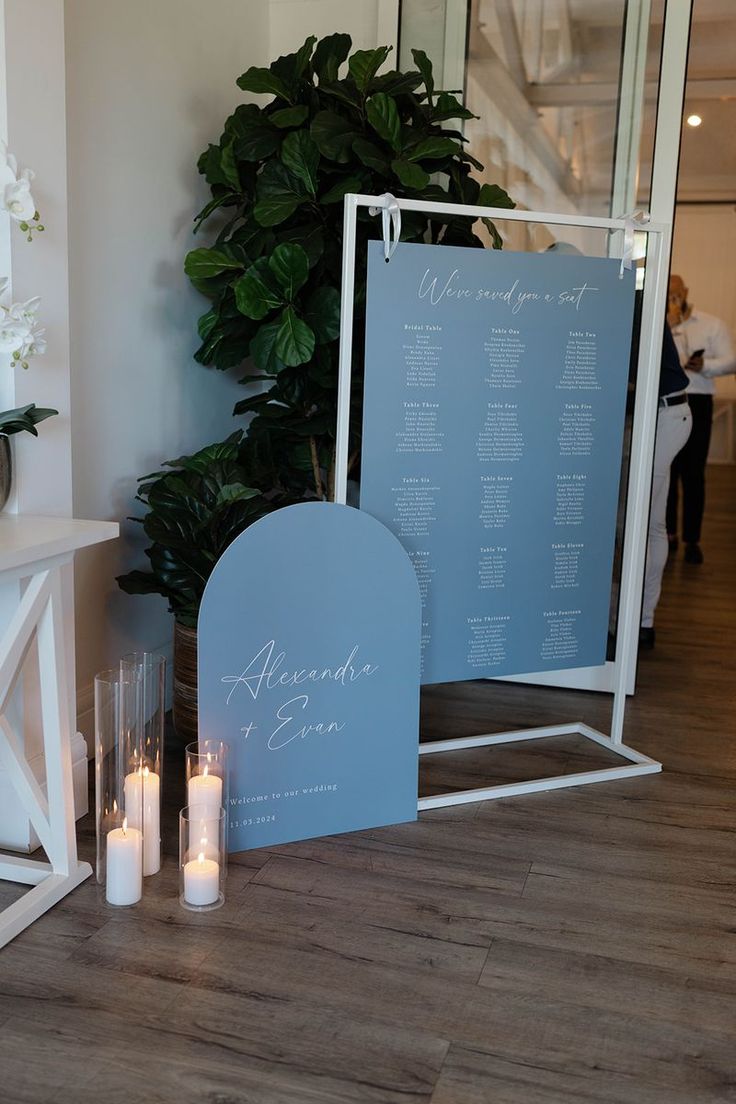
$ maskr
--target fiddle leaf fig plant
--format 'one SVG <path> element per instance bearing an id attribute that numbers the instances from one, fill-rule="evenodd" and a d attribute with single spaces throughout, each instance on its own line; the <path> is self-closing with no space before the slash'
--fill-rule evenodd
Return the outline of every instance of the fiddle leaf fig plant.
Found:
<path id="1" fill-rule="evenodd" d="M 256 453 L 240 429 L 221 442 L 208 446 L 194 454 L 164 463 L 163 470 L 141 478 L 136 499 L 148 509 L 144 517 L 129 519 L 140 523 L 151 543 L 146 550 L 151 570 L 134 570 L 117 578 L 119 586 L 129 594 L 160 594 L 167 598 L 170 610 L 181 624 L 195 628 L 202 594 L 215 563 L 232 541 L 248 526 L 274 509 L 289 504 L 289 499 L 277 489 L 264 492 L 259 484 L 271 484 L 272 474 L 269 463 Z"/>
<path id="2" fill-rule="evenodd" d="M 242 102 L 227 119 L 219 143 L 209 145 L 197 164 L 213 195 L 195 221 L 197 230 L 216 216 L 217 226 L 211 246 L 193 249 L 184 266 L 194 286 L 211 301 L 198 323 L 201 345 L 195 356 L 200 363 L 224 370 L 253 362 L 242 383 L 262 386 L 236 404 L 235 414 L 250 415 L 249 436 L 267 437 L 281 483 L 295 496 L 333 497 L 342 242 L 343 197 L 348 193 L 393 194 L 426 200 L 508 208 L 515 206 L 500 186 L 479 183 L 470 173 L 484 168 L 468 152 L 457 122 L 473 117 L 452 91 L 436 90 L 431 62 L 422 50 L 412 50 L 415 70 L 379 72 L 389 57 L 390 47 L 352 52 L 350 35 L 336 33 L 318 41 L 311 35 L 297 52 L 277 59 L 267 68 L 251 67 L 236 82 L 243 92 L 271 96 L 266 106 Z M 483 246 L 467 217 L 403 212 L 402 240 Z M 380 221 L 359 209 L 354 365 L 360 373 L 365 297 L 365 242 L 379 236 Z M 356 397 L 351 420 L 351 453 L 359 455 L 360 400 Z M 484 219 L 495 248 L 503 243 L 491 219 Z"/>

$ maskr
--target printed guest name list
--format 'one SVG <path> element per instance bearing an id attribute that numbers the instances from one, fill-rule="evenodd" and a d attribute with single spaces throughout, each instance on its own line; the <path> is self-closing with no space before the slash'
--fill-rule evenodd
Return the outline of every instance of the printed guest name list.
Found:
<path id="1" fill-rule="evenodd" d="M 423 603 L 423 682 L 435 682 L 601 664 L 605 657 L 634 287 L 631 271 L 620 277 L 619 262 L 582 256 L 525 254 L 401 243 L 387 266 L 379 243 L 370 243 L 369 252 L 361 506 L 388 526 L 404 544 L 417 574 Z"/>

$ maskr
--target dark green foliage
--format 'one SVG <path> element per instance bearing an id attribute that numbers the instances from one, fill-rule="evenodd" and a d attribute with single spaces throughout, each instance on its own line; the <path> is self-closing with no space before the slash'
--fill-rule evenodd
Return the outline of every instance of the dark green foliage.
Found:
<path id="1" fill-rule="evenodd" d="M 242 431 L 237 431 L 224 441 L 207 447 L 193 455 L 179 458 L 163 465 L 166 470 L 142 477 L 136 499 L 147 507 L 148 513 L 140 521 L 152 545 L 146 550 L 152 569 L 148 571 L 133 571 L 117 578 L 120 587 L 129 594 L 159 593 L 168 599 L 170 611 L 184 624 L 195 628 L 201 598 L 212 568 L 229 544 L 248 526 L 271 511 L 292 501 L 280 489 L 264 494 L 259 486 L 274 487 L 274 473 L 271 459 L 244 438 Z"/>
<path id="2" fill-rule="evenodd" d="M 33 404 L 0 413 L 0 435 L 9 436 L 21 432 L 28 432 L 35 436 L 39 436 L 35 426 L 42 421 L 59 413 L 56 409 L 49 408 L 40 408 Z"/>
<path id="3" fill-rule="evenodd" d="M 216 212 L 227 220 L 210 248 L 196 248 L 186 258 L 185 271 L 212 304 L 198 325 L 202 344 L 195 357 L 200 363 L 226 370 L 252 357 L 254 371 L 242 381 L 269 383 L 268 391 L 240 400 L 234 412 L 253 415 L 249 435 L 267 440 L 282 482 L 292 493 L 331 497 L 333 485 L 343 201 L 346 192 L 397 195 L 506 208 L 514 205 L 501 187 L 479 184 L 470 174 L 477 162 L 465 152 L 463 135 L 445 128 L 450 121 L 472 117 L 451 92 L 435 90 L 431 63 L 423 51 L 412 51 L 417 71 L 376 73 L 389 54 L 389 47 L 351 52 L 350 36 L 337 33 L 318 42 L 311 36 L 296 53 L 279 58 L 268 68 L 250 68 L 236 83 L 246 92 L 270 94 L 274 99 L 264 107 L 242 103 L 227 120 L 218 145 L 210 145 L 197 163 L 214 196 L 197 218 L 197 228 Z M 442 219 L 404 214 L 402 240 L 481 246 L 467 217 Z M 360 378 L 365 295 L 364 261 L 356 273 L 355 367 Z M 364 258 L 366 240 L 380 235 L 380 221 L 360 210 L 358 256 Z M 351 440 L 354 452 L 359 440 L 360 402 L 355 403 Z M 484 220 L 497 247 L 502 243 L 491 220 Z"/>

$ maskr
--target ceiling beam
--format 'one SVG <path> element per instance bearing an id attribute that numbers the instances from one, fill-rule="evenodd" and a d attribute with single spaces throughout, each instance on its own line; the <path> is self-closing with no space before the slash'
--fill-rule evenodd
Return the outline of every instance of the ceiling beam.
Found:
<path id="1" fill-rule="evenodd" d="M 511 0 L 496 0 L 495 7 L 496 15 L 500 29 L 506 65 L 517 86 L 522 90 L 526 89 L 527 82 L 522 47 L 514 10 Z"/>
<path id="2" fill-rule="evenodd" d="M 476 28 L 471 38 L 470 58 L 474 63 L 470 70 L 472 77 L 525 143 L 528 150 L 548 171 L 564 194 L 577 195 L 580 191 L 580 183 L 544 128 L 536 109 L 529 104 L 525 90 L 520 89 L 482 30 Z"/>
<path id="3" fill-rule="evenodd" d="M 569 83 L 531 84 L 525 89 L 528 102 L 537 108 L 549 107 L 609 105 L 617 103 L 619 92 L 618 84 L 614 82 L 576 82 Z M 736 78 L 716 78 L 712 79 L 695 79 L 687 81 L 686 96 L 687 101 L 726 99 L 736 99 Z M 645 100 L 654 101 L 657 95 L 657 81 L 648 81 L 645 85 Z"/>

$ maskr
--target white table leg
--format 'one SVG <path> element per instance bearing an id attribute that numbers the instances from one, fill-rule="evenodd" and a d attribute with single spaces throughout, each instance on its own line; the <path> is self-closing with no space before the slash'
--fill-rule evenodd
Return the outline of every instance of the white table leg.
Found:
<path id="1" fill-rule="evenodd" d="M 0 948 L 92 874 L 91 866 L 77 860 L 69 722 L 70 712 L 64 653 L 61 568 L 69 557 L 60 557 L 33 575 L 0 644 L 0 759 L 47 854 L 48 864 L 11 856 L 0 858 L 0 878 L 34 886 L 23 897 L 0 913 Z M 21 744 L 4 712 L 35 631 L 37 639 L 41 695 L 41 704 L 48 797 L 44 795 L 25 758 Z"/>

